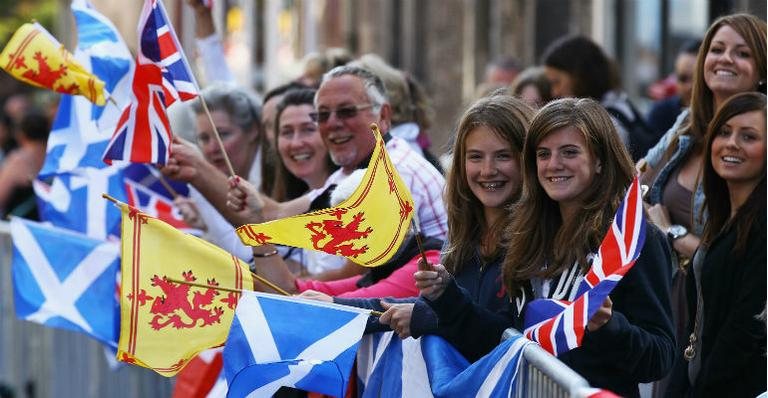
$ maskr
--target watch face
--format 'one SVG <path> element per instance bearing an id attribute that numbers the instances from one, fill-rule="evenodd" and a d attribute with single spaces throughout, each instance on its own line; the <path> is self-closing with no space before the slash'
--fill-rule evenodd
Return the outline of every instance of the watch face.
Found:
<path id="1" fill-rule="evenodd" d="M 687 229 L 684 227 L 680 225 L 672 225 L 669 230 L 669 234 L 674 238 L 678 238 L 686 234 L 687 234 Z"/>

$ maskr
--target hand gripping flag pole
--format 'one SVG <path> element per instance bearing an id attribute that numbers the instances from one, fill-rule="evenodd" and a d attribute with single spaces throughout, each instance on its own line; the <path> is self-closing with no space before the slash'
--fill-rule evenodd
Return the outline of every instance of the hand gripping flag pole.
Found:
<path id="1" fill-rule="evenodd" d="M 222 140 L 215 123 L 214 122 L 211 114 L 203 95 L 199 95 L 199 100 L 200 100 L 204 111 L 212 127 L 216 139 L 229 172 L 229 176 L 234 176 L 235 174 L 233 167 L 226 151 Z M 170 31 L 173 35 L 174 40 L 178 41 L 176 38 L 175 31 L 172 26 L 170 20 L 167 16 L 162 0 L 157 0 L 158 8 L 167 22 Z M 195 79 L 191 79 L 198 93 L 202 93 Z"/>
<path id="2" fill-rule="evenodd" d="M 133 98 L 129 105 L 125 107 L 104 155 L 104 160 L 109 164 L 114 160 L 124 160 L 141 163 L 153 163 L 166 164 L 169 154 L 169 149 L 174 139 L 165 109 L 176 101 L 187 101 L 199 96 L 200 89 L 188 64 L 182 48 L 161 0 L 145 0 L 138 26 L 138 48 L 132 86 Z M 214 134 L 221 150 L 230 175 L 235 174 L 205 100 L 201 95 L 200 100 L 206 115 L 213 128 Z"/>
<path id="3" fill-rule="evenodd" d="M 251 272 L 251 276 L 256 279 L 268 286 L 280 294 L 286 296 L 290 296 L 291 294 L 265 278 L 255 273 Z M 198 287 L 209 288 L 211 286 L 194 283 L 193 282 L 177 280 L 172 278 L 168 278 L 169 281 L 176 283 L 180 283 L 188 285 Z M 230 292 L 242 292 L 242 289 L 234 289 L 219 286 L 211 288 L 218 290 Z M 116 204 L 121 204 L 121 202 L 109 195 L 105 193 L 101 195 L 102 197 Z"/>

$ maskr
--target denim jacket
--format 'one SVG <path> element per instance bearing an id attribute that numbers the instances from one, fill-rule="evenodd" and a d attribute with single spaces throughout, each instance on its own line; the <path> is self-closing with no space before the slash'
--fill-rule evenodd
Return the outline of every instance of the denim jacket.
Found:
<path id="1" fill-rule="evenodd" d="M 649 165 L 658 171 L 648 193 L 648 199 L 651 204 L 656 204 L 661 202 L 664 188 L 668 180 L 675 170 L 682 165 L 682 161 L 692 148 L 693 144 L 690 137 L 686 135 L 681 135 L 678 140 L 678 144 L 676 150 L 664 164 L 660 164 L 664 153 L 666 151 L 678 129 L 690 111 L 686 110 L 680 116 L 675 123 L 659 142 L 648 153 L 645 158 Z M 701 236 L 708 216 L 706 212 L 701 213 L 705 198 L 703 190 L 703 185 L 700 180 L 697 184 L 694 194 L 692 213 L 693 218 L 692 225 L 694 234 Z"/>

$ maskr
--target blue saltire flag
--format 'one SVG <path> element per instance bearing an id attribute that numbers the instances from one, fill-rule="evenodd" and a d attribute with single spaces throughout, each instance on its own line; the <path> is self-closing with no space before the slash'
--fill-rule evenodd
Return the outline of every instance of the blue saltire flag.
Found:
<path id="1" fill-rule="evenodd" d="M 116 347 L 119 330 L 119 307 L 116 297 L 116 282 L 120 261 L 119 247 L 117 243 L 99 241 L 77 233 L 13 217 L 10 224 L 13 244 L 12 273 L 14 292 L 14 305 L 17 317 L 49 326 L 82 332 L 112 347 Z"/>
<path id="2" fill-rule="evenodd" d="M 33 182 L 37 198 L 40 219 L 56 226 L 81 233 L 96 239 L 105 239 L 111 236 L 116 237 L 120 236 L 120 226 L 121 212 L 102 197 L 102 193 L 108 193 L 119 200 L 126 200 L 123 174 L 120 168 L 82 168 L 75 171 L 62 173 L 49 177 L 44 180 L 37 180 Z"/>
<path id="3" fill-rule="evenodd" d="M 46 159 L 34 185 L 37 196 L 40 218 L 57 226 L 80 232 L 97 239 L 103 239 L 111 235 L 119 237 L 120 211 L 114 206 L 108 206 L 100 194 L 107 193 L 121 201 L 126 200 L 121 167 L 105 168 L 101 158 L 120 113 L 120 106 L 128 100 L 130 85 L 130 72 L 134 64 L 130 53 L 114 25 L 84 0 L 74 0 L 71 7 L 77 24 L 78 42 L 74 57 L 106 83 L 106 90 L 112 93 L 112 100 L 102 107 L 93 104 L 79 96 L 62 95 L 48 141 Z"/>
<path id="4" fill-rule="evenodd" d="M 229 397 L 260 396 L 271 396 L 282 386 L 294 387 L 303 390 L 341 397 L 346 389 L 357 350 L 369 313 L 365 310 L 321 302 L 255 292 L 244 292 L 240 299 L 223 354 Z"/>
<path id="5" fill-rule="evenodd" d="M 119 117 L 122 106 L 129 100 L 131 79 L 129 73 L 133 67 L 133 60 L 129 51 L 114 25 L 105 17 L 99 13 L 85 0 L 73 0 L 71 7 L 77 25 L 78 43 L 74 57 L 87 69 L 104 81 L 106 90 L 110 92 L 112 100 L 104 106 L 97 106 L 79 96 L 62 95 L 57 113 L 49 136 L 46 159 L 39 175 L 44 177 L 85 167 L 104 168 L 101 157 Z"/>
<path id="6" fill-rule="evenodd" d="M 438 336 L 428 335 L 418 339 L 409 338 L 402 340 L 391 332 L 364 336 L 357 358 L 358 391 L 362 397 L 403 397 L 408 396 L 431 397 L 507 397 L 518 387 L 519 381 L 517 377 L 521 363 L 522 353 L 525 346 L 533 343 L 518 334 L 504 341 L 491 352 L 471 365 L 450 343 Z"/>

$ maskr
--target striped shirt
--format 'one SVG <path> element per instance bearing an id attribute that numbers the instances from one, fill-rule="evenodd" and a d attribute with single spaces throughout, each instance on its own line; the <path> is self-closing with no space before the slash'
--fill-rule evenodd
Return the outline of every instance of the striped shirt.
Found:
<path id="1" fill-rule="evenodd" d="M 405 140 L 392 136 L 386 144 L 387 153 L 402 179 L 411 192 L 414 202 L 421 232 L 425 236 L 443 240 L 447 238 L 447 215 L 442 197 L 445 184 L 445 179 L 435 167 L 413 150 Z M 314 190 L 309 193 L 309 197 L 312 201 L 332 185 L 336 185 L 348 176 L 342 169 L 338 169 L 326 181 L 323 187 Z"/>

